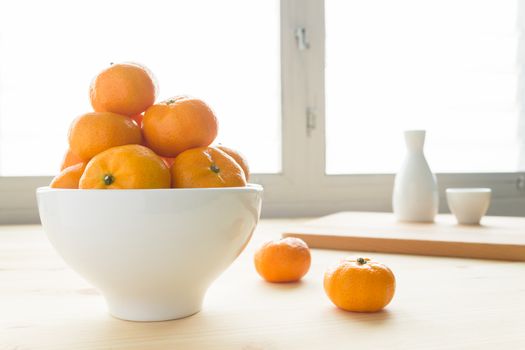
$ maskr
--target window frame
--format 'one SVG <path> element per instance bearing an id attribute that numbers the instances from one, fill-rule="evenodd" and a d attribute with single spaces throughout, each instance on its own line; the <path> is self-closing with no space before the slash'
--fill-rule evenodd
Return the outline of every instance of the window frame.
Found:
<path id="1" fill-rule="evenodd" d="M 324 0 L 281 0 L 280 6 L 281 88 L 282 127 L 281 131 L 282 149 L 282 172 L 278 174 L 253 174 L 251 182 L 262 184 L 264 188 L 263 217 L 278 217 L 317 216 L 344 210 L 391 212 L 391 202 L 394 174 L 326 175 L 325 170 L 325 126 L 324 61 L 325 49 Z M 444 190 L 448 187 L 490 187 L 494 192 L 489 214 L 494 215 L 525 216 L 525 172 L 510 173 L 471 173 L 437 174 L 440 197 L 440 212 L 448 212 Z M 37 187 L 48 185 L 52 178 L 48 176 L 30 177 L 0 177 L 0 224 L 39 223 L 35 191 Z M 300 47 L 296 30 L 304 28 L 306 47 Z M 521 80 L 520 91 L 524 91 L 525 75 Z M 525 107 L 525 98 L 521 102 Z"/>

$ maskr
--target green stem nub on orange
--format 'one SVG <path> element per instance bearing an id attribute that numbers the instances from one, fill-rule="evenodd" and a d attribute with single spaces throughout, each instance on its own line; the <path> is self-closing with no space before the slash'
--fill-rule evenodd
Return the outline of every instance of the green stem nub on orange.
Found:
<path id="1" fill-rule="evenodd" d="M 367 263 L 367 261 L 363 258 L 359 258 L 356 260 L 359 265 L 363 265 Z"/>
<path id="2" fill-rule="evenodd" d="M 213 164 L 210 166 L 210 170 L 213 171 L 213 172 L 218 174 L 220 172 L 220 168 L 218 167 L 216 166 L 218 165 Z"/>
<path id="3" fill-rule="evenodd" d="M 105 184 L 105 185 L 109 186 L 110 185 L 115 181 L 114 177 L 110 174 L 106 174 L 103 179 L 103 180 Z"/>

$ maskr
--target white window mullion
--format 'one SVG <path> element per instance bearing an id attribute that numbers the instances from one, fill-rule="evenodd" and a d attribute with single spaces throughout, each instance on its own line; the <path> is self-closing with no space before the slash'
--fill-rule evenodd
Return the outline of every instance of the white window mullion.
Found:
<path id="1" fill-rule="evenodd" d="M 294 179 L 294 185 L 303 190 L 308 189 L 324 171 L 324 31 L 324 0 L 282 0 L 282 6 L 283 94 L 283 162 L 284 173 Z"/>
<path id="2" fill-rule="evenodd" d="M 310 174 L 308 187 L 304 191 L 309 192 L 311 197 L 316 198 L 321 194 L 317 190 L 325 174 L 325 155 L 326 151 L 325 132 L 325 29 L 324 0 L 316 0 L 311 2 L 307 14 L 310 44 L 308 62 L 306 92 L 307 98 L 306 115 L 312 120 L 310 130 L 307 134 L 308 172 Z"/>
<path id="3" fill-rule="evenodd" d="M 309 81 L 311 49 L 312 45 L 308 20 L 309 9 L 315 1 L 309 0 L 305 1 L 297 0 L 281 0 L 281 21 L 282 78 L 283 124 L 283 173 L 288 178 L 293 179 L 293 187 L 303 187 L 306 182 L 305 169 L 308 160 L 307 147 L 306 112 L 309 104 L 308 87 Z M 304 36 L 302 41 L 299 34 L 301 31 Z"/>
<path id="4" fill-rule="evenodd" d="M 324 75 L 323 67 L 324 61 L 324 2 L 320 0 L 281 0 L 281 40 L 282 118 L 282 175 L 256 175 L 252 178 L 265 186 L 265 197 L 262 215 L 279 216 L 315 215 L 317 208 L 313 202 L 318 194 L 317 180 L 324 171 Z"/>

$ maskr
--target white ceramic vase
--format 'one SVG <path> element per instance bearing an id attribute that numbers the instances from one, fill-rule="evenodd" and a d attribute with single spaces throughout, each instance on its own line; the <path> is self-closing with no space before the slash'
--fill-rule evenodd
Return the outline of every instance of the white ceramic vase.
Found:
<path id="1" fill-rule="evenodd" d="M 425 138 L 425 130 L 409 130 L 404 132 L 407 152 L 401 169 L 395 178 L 393 197 L 393 211 L 398 221 L 413 222 L 433 222 L 438 210 L 438 203 L 439 199 L 436 178 L 432 173 L 425 158 L 423 151 Z"/>

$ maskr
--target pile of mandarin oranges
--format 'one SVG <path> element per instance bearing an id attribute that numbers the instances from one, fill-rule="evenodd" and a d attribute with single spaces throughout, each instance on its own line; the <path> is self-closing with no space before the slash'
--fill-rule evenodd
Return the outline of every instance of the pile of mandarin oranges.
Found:
<path id="1" fill-rule="evenodd" d="M 112 64 L 96 76 L 90 85 L 89 94 L 93 110 L 76 118 L 70 126 L 68 138 L 69 146 L 61 166 L 61 172 L 51 181 L 50 188 L 88 189 L 140 189 L 173 188 L 241 187 L 246 185 L 250 175 L 247 161 L 239 152 L 221 145 L 213 145 L 218 132 L 218 123 L 215 114 L 204 101 L 187 96 L 176 96 L 157 103 L 157 82 L 146 67 L 133 63 Z M 382 264 L 364 258 L 352 259 L 347 258 L 325 271 L 323 284 L 326 294 L 335 305 L 347 311 L 368 312 L 379 311 L 391 301 L 395 290 L 395 277 L 389 268 Z M 267 282 L 278 283 L 298 282 L 309 271 L 311 260 L 310 250 L 304 241 L 290 237 L 265 243 L 255 252 L 254 263 L 257 271 Z"/>
<path id="2" fill-rule="evenodd" d="M 187 96 L 176 96 L 157 103 L 157 83 L 150 71 L 144 66 L 133 63 L 112 64 L 93 79 L 89 91 L 89 95 L 93 111 L 80 116 L 73 121 L 70 127 L 68 137 L 69 146 L 61 166 L 61 172 L 52 180 L 50 187 L 80 189 L 140 189 L 173 188 L 236 187 L 246 186 L 249 176 L 249 169 L 245 158 L 235 150 L 219 145 L 212 145 L 218 133 L 218 121 L 213 111 L 204 101 Z"/>

